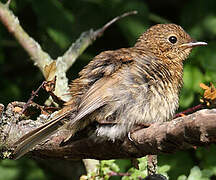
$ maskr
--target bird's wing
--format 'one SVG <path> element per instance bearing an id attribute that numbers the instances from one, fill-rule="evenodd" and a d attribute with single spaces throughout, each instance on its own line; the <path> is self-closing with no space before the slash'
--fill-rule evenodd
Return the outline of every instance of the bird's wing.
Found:
<path id="1" fill-rule="evenodd" d="M 124 66 L 128 66 L 128 64 L 133 62 L 133 58 L 130 54 L 130 48 L 124 48 L 114 51 L 106 51 L 101 53 L 94 58 L 80 73 L 80 78 L 79 78 L 72 82 L 71 87 L 72 92 L 72 96 L 76 96 L 78 92 L 81 94 L 80 103 L 79 102 L 78 112 L 77 116 L 69 122 L 68 126 L 73 126 L 73 124 L 87 115 L 93 112 L 97 109 L 105 105 L 109 101 L 110 101 L 113 95 L 110 90 L 114 85 L 120 81 L 122 77 L 118 76 L 114 78 L 112 77 L 121 70 Z"/>
<path id="2" fill-rule="evenodd" d="M 79 74 L 80 75 L 78 79 L 73 80 L 71 84 L 70 85 L 70 92 L 72 97 L 71 101 L 67 102 L 66 105 L 74 104 L 75 99 L 83 99 L 83 96 L 86 96 L 87 91 L 89 91 L 92 87 L 94 85 L 101 79 L 105 77 L 108 77 L 114 74 L 120 69 L 121 69 L 123 65 L 128 63 L 132 61 L 131 57 L 127 55 L 127 57 L 121 56 L 118 54 L 129 54 L 128 49 L 119 49 L 121 50 L 111 51 L 107 51 L 103 52 L 98 55 L 85 67 L 83 69 Z"/>
<path id="3" fill-rule="evenodd" d="M 69 123 L 67 124 L 69 127 L 73 127 L 79 120 L 90 114 L 99 108 L 107 104 L 107 102 L 108 102 L 112 101 L 113 93 L 113 92 L 109 90 L 111 86 L 112 87 L 116 85 L 114 84 L 117 83 L 119 79 L 113 79 L 110 77 L 103 77 L 95 83 L 94 84 L 85 94 L 81 100 L 81 102 L 78 108 L 79 109 L 77 114 L 75 118 L 71 119 Z M 84 124 L 84 126 L 77 130 L 79 130 L 83 128 L 89 124 Z M 87 122 L 85 123 L 89 123 L 91 122 Z"/>
<path id="4" fill-rule="evenodd" d="M 114 74 L 118 72 L 123 66 L 127 65 L 133 61 L 132 57 L 128 55 L 130 50 L 127 48 L 123 48 L 115 51 L 107 51 L 103 52 L 98 55 L 79 73 L 80 77 L 72 82 L 71 86 L 72 96 L 80 96 L 78 111 L 78 113 L 76 117 L 70 121 L 69 126 L 73 124 L 80 119 L 89 114 L 93 112 L 97 109 L 105 105 L 109 101 L 111 100 L 112 92 L 108 90 L 115 85 L 115 83 L 119 82 L 121 77 L 116 78 L 112 78 Z M 74 103 L 72 98 L 71 102 L 69 102 L 66 104 Z"/>
<path id="5" fill-rule="evenodd" d="M 15 149 L 13 152 L 13 159 L 17 159 L 26 154 L 29 150 L 49 136 L 55 133 L 58 128 L 63 124 L 61 120 L 65 118 L 67 118 L 71 120 L 66 125 L 69 127 L 71 135 L 64 141 L 66 141 L 78 131 L 82 129 L 90 123 L 91 122 L 81 123 L 79 121 L 80 119 L 93 112 L 97 109 L 101 107 L 106 104 L 106 99 L 104 96 L 100 96 L 101 93 L 104 85 L 104 83 L 100 81 L 105 81 L 102 79 L 95 83 L 90 89 L 84 97 L 78 109 L 77 115 L 73 118 L 69 117 L 71 116 L 69 115 L 74 113 L 70 111 L 63 112 L 63 114 L 59 116 L 39 127 L 34 130 L 31 131 L 22 137 L 16 142 L 13 145 Z"/>
<path id="6" fill-rule="evenodd" d="M 105 105 L 109 100 L 110 94 L 103 92 L 108 89 L 109 86 L 113 86 L 116 81 L 111 81 L 111 75 L 120 69 L 123 64 L 126 64 L 132 60 L 129 58 L 124 58 L 116 56 L 115 53 L 120 54 L 116 51 L 108 51 L 100 54 L 93 59 L 80 73 L 80 78 L 76 79 L 72 85 L 71 89 L 72 99 L 68 104 L 68 106 L 75 103 L 76 105 L 76 97 L 80 101 L 77 115 L 68 122 L 69 126 L 76 126 L 80 119 L 81 119 L 93 112 L 97 109 Z M 48 136 L 52 134 L 62 125 L 61 120 L 72 114 L 70 109 L 70 111 L 63 111 L 63 114 L 59 116 L 39 127 L 23 136 L 23 137 L 14 144 L 13 158 L 17 159 L 22 156 L 26 153 L 32 148 L 43 140 Z M 74 133 L 81 128 L 79 128 L 74 127 Z M 86 122 L 85 126 L 89 124 Z"/>

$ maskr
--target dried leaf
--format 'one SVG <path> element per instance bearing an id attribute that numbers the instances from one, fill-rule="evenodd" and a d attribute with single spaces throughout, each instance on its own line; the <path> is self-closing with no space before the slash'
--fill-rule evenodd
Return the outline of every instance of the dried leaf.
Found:
<path id="1" fill-rule="evenodd" d="M 208 86 L 203 83 L 200 83 L 200 87 L 205 90 L 209 88 Z"/>
<path id="2" fill-rule="evenodd" d="M 49 81 L 47 81 L 43 84 L 43 88 L 47 91 L 52 98 L 54 102 L 56 102 L 59 106 L 63 106 L 63 105 L 65 102 L 59 97 L 54 94 L 56 82 L 56 75 L 53 80 Z"/>
<path id="3" fill-rule="evenodd" d="M 54 92 L 56 83 L 56 75 L 52 80 L 48 81 L 45 82 L 43 86 L 44 89 L 48 92 Z"/>
<path id="4" fill-rule="evenodd" d="M 53 79 L 54 79 L 56 71 L 56 61 L 54 61 L 48 65 L 47 64 L 44 68 L 45 77 L 47 81 L 49 81 Z"/>
<path id="5" fill-rule="evenodd" d="M 201 83 L 200 86 L 204 91 L 203 96 L 200 100 L 201 102 L 206 103 L 207 107 L 208 106 L 216 105 L 216 90 L 215 86 L 211 83 L 210 82 L 210 86 L 204 85 L 206 84 Z"/>

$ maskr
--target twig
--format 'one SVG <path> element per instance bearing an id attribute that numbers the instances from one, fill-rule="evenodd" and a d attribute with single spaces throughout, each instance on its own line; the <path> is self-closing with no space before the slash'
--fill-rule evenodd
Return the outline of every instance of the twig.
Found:
<path id="1" fill-rule="evenodd" d="M 111 171 L 113 172 L 109 172 L 108 175 L 111 176 L 130 176 L 132 174 L 127 172 L 126 173 L 118 172 Z"/>
<path id="2" fill-rule="evenodd" d="M 94 42 L 97 38 L 101 37 L 105 30 L 111 25 L 118 20 L 127 16 L 138 13 L 135 11 L 131 11 L 133 12 L 128 12 L 123 14 L 123 15 L 117 17 L 112 20 L 104 25 L 103 27 L 95 31 L 94 32 L 91 28 L 89 31 L 83 32 L 80 36 L 76 41 L 76 42 L 72 44 L 68 50 L 66 51 L 62 57 L 58 57 L 56 61 L 57 66 L 56 77 L 57 75 L 56 89 L 55 94 L 59 97 L 64 98 L 65 101 L 69 100 L 71 98 L 64 95 L 68 90 L 68 81 L 65 73 L 73 64 L 80 54 L 82 54 L 85 49 Z M 61 81 L 58 80 L 58 77 L 61 77 Z M 59 91 L 58 88 L 61 88 Z"/>
<path id="3" fill-rule="evenodd" d="M 71 98 L 68 96 L 64 96 L 68 89 L 68 80 L 66 76 L 67 71 L 72 65 L 80 54 L 94 41 L 101 36 L 106 29 L 112 24 L 118 20 L 129 15 L 136 14 L 136 11 L 132 11 L 124 14 L 115 18 L 109 22 L 101 28 L 95 31 L 90 30 L 81 34 L 80 38 L 74 43 L 71 46 L 64 54 L 63 56 L 58 57 L 56 61 L 56 65 L 57 65 L 55 74 L 57 77 L 56 87 L 55 94 L 59 97 L 66 101 Z M 8 7 L 10 0 L 4 5 L 0 1 L 0 20 L 5 26 L 8 30 L 17 40 L 29 55 L 34 62 L 35 65 L 39 67 L 40 71 L 43 73 L 44 77 L 46 73 L 44 67 L 51 64 L 54 60 L 49 56 L 49 54 L 42 50 L 41 46 L 31 37 L 29 36 L 21 26 L 18 19 Z"/>
<path id="4" fill-rule="evenodd" d="M 35 96 L 39 96 L 38 95 L 39 90 L 43 87 L 46 82 L 47 81 L 43 81 L 41 85 L 38 87 L 36 91 L 32 91 L 31 96 L 27 102 L 24 106 L 21 112 L 22 115 L 33 100 Z"/>
<path id="5" fill-rule="evenodd" d="M 6 4 L 7 7 L 8 5 L 8 8 L 11 2 L 11 0 L 8 0 Z"/>
<path id="6" fill-rule="evenodd" d="M 138 13 L 137 11 L 130 11 L 132 12 L 127 12 L 121 15 L 116 17 L 107 23 L 101 28 L 95 31 L 96 35 L 94 36 L 98 37 L 102 36 L 102 35 L 107 28 L 117 21 L 127 16 L 134 15 Z"/>
<path id="7" fill-rule="evenodd" d="M 132 12 L 127 12 L 121 15 L 116 17 L 107 23 L 101 28 L 97 30 L 93 31 L 92 29 L 81 34 L 81 35 L 78 40 L 70 46 L 70 47 L 65 53 L 62 57 L 63 58 L 59 58 L 56 60 L 61 60 L 65 63 L 63 64 L 67 64 L 66 68 L 67 68 L 66 70 L 74 63 L 76 58 L 94 41 L 98 38 L 102 36 L 105 30 L 109 27 L 114 23 L 119 20 L 127 16 L 137 14 L 137 11 L 130 11 Z"/>
<path id="8" fill-rule="evenodd" d="M 205 107 L 205 105 L 203 104 L 199 104 L 199 105 L 192 107 L 186 110 L 176 114 L 174 117 L 174 119 L 188 114 L 192 113 L 201 109 Z"/>
<path id="9" fill-rule="evenodd" d="M 59 97 L 65 101 L 69 101 L 70 97 L 69 95 L 65 95 L 68 90 L 68 80 L 66 76 L 67 71 L 83 51 L 98 38 L 102 35 L 105 30 L 112 24 L 118 20 L 124 17 L 138 13 L 135 11 L 127 12 L 122 15 L 115 18 L 96 31 L 90 30 L 81 34 L 77 41 L 71 45 L 69 49 L 65 52 L 63 56 L 58 57 L 56 60 L 56 69 L 53 75 L 57 76 L 56 87 L 54 94 Z M 39 67 L 40 71 L 44 74 L 44 78 L 46 73 L 44 67 L 51 64 L 54 60 L 49 56 L 49 54 L 42 50 L 39 44 L 31 37 L 27 34 L 21 26 L 17 17 L 9 10 L 8 5 L 11 2 L 9 1 L 5 5 L 0 2 L 0 19 L 10 33 L 14 34 L 13 35 L 29 55 L 34 62 L 35 65 Z"/>
<path id="10" fill-rule="evenodd" d="M 13 13 L 13 12 L 8 9 L 8 3 L 6 4 L 5 5 L 0 2 L 0 20 L 8 30 L 17 40 L 29 55 L 31 58 L 39 68 L 44 75 L 44 71 L 43 69 L 46 64 L 50 64 L 52 60 L 50 56 L 45 52 L 43 51 L 41 47 L 33 38 L 29 36 L 21 26 L 18 19 Z"/>

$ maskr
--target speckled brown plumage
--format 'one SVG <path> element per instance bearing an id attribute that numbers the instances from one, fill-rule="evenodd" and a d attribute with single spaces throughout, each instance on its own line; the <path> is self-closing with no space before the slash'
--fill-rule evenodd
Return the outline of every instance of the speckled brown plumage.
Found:
<path id="1" fill-rule="evenodd" d="M 147 30 L 138 40 L 134 47 L 102 52 L 98 55 L 79 73 L 79 77 L 73 81 L 70 86 L 70 92 L 72 96 L 71 100 L 66 103 L 62 111 L 58 113 L 58 117 L 32 132 L 26 135 L 22 140 L 17 143 L 18 145 L 15 151 L 15 157 L 19 157 L 28 151 L 32 147 L 47 136 L 57 130 L 59 125 L 62 125 L 62 119 L 66 118 L 69 121 L 62 127 L 70 129 L 70 136 L 83 129 L 91 123 L 96 123 L 95 135 L 101 139 L 108 139 L 114 141 L 123 137 L 137 124 L 150 124 L 156 122 L 162 122 L 170 120 L 173 116 L 178 106 L 179 93 L 183 83 L 182 77 L 183 69 L 183 62 L 188 56 L 193 46 L 207 45 L 202 42 L 195 42 L 180 26 L 173 24 L 158 24 Z"/>

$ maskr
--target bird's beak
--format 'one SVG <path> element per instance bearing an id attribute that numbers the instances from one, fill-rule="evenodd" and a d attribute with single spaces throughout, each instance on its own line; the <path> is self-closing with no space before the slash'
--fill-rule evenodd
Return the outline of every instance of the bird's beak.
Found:
<path id="1" fill-rule="evenodd" d="M 198 46 L 205 46 L 208 44 L 206 42 L 202 42 L 194 41 L 195 42 L 191 42 L 180 45 L 180 47 L 191 48 Z"/>

